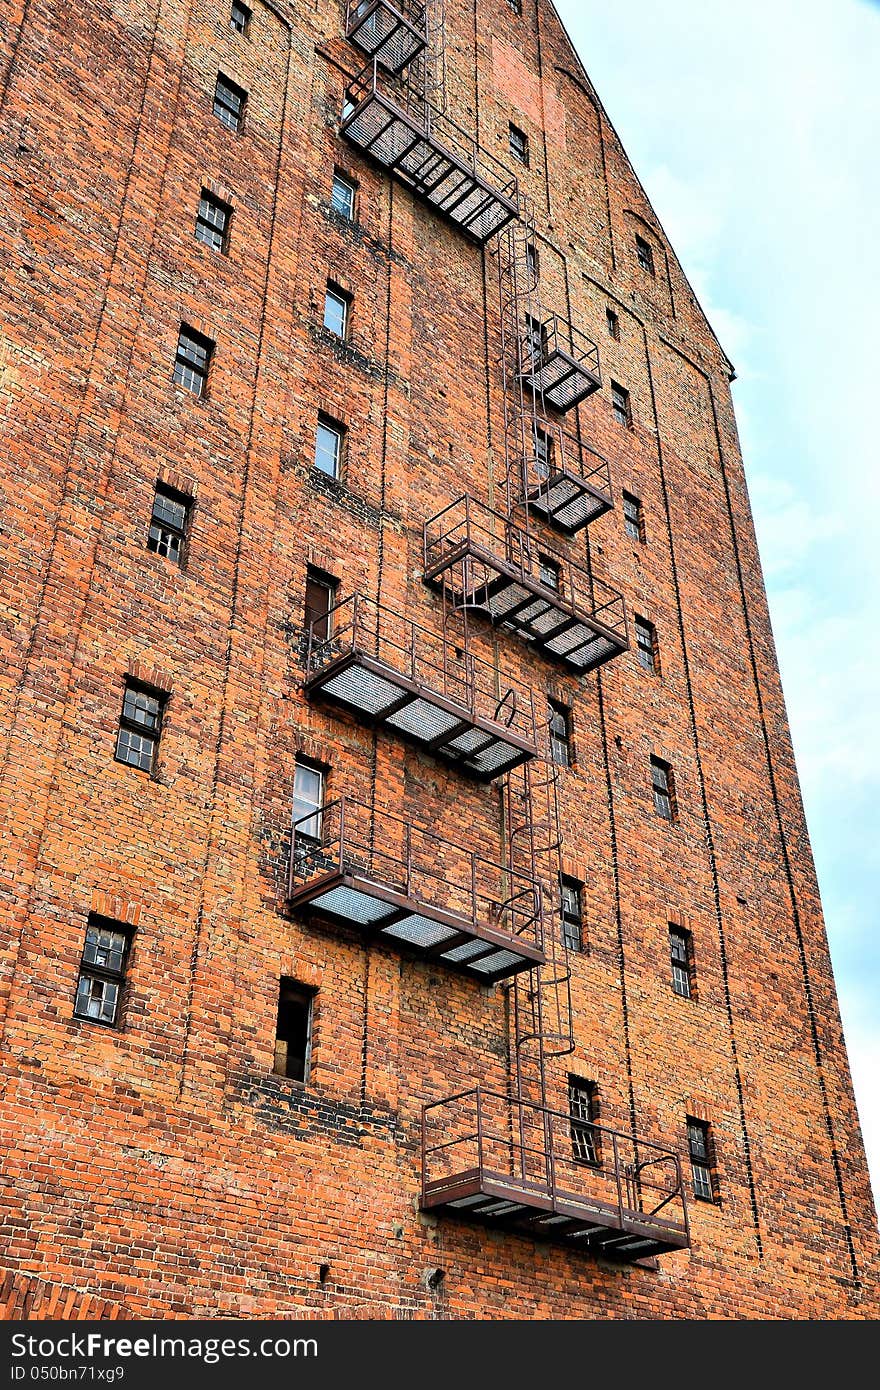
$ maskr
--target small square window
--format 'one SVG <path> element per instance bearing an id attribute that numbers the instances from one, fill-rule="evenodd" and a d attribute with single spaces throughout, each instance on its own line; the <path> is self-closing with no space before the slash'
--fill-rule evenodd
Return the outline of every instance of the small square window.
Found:
<path id="1" fill-rule="evenodd" d="M 331 205 L 334 211 L 347 220 L 353 221 L 355 216 L 357 184 L 336 169 L 333 176 L 331 198 Z"/>
<path id="2" fill-rule="evenodd" d="M 329 281 L 325 294 L 325 301 L 323 323 L 324 328 L 335 336 L 343 340 L 347 337 L 350 309 L 352 301 L 351 297 L 337 285 Z"/>
<path id="3" fill-rule="evenodd" d="M 606 310 L 607 329 L 610 336 L 615 340 L 620 340 L 620 321 L 617 312 L 609 307 Z"/>
<path id="4" fill-rule="evenodd" d="M 553 558 L 539 554 L 538 559 L 539 581 L 547 587 L 559 593 L 561 587 L 561 564 Z"/>
<path id="5" fill-rule="evenodd" d="M 599 1162 L 599 1135 L 595 1126 L 598 1111 L 596 1083 L 569 1074 L 568 1091 L 571 1145 L 575 1161 L 596 1166 Z"/>
<path id="6" fill-rule="evenodd" d="M 646 671 L 656 672 L 657 668 L 656 630 L 650 622 L 636 615 L 634 623 L 636 639 L 636 649 L 639 663 Z"/>
<path id="7" fill-rule="evenodd" d="M 275 1042 L 274 1069 L 275 1073 L 300 1082 L 308 1082 L 311 1059 L 313 1014 L 315 991 L 307 988 L 290 979 L 282 978 L 280 982 Z"/>
<path id="8" fill-rule="evenodd" d="M 307 635 L 311 634 L 312 644 L 319 646 L 329 640 L 333 633 L 333 610 L 336 604 L 338 591 L 338 582 L 310 565 L 306 574 L 305 597 L 305 630 Z"/>
<path id="9" fill-rule="evenodd" d="M 549 699 L 549 737 L 551 761 L 557 765 L 568 766 L 572 760 L 572 741 L 571 712 L 569 707 L 553 699 Z"/>
<path id="10" fill-rule="evenodd" d="M 674 992 L 684 998 L 690 999 L 693 995 L 693 961 L 692 938 L 690 933 L 681 928 L 669 925 L 669 939 L 671 962 L 671 981 Z"/>
<path id="11" fill-rule="evenodd" d="M 341 472 L 342 454 L 344 431 L 341 426 L 322 415 L 318 421 L 316 433 L 315 458 L 315 466 L 317 470 L 334 479 L 339 479 Z"/>
<path id="12" fill-rule="evenodd" d="M 75 995 L 74 1014 L 76 1018 L 113 1026 L 117 1022 L 132 933 L 131 927 L 92 914 L 88 922 Z"/>
<path id="13" fill-rule="evenodd" d="M 650 761 L 652 786 L 655 809 L 658 815 L 670 822 L 675 819 L 675 800 L 672 770 L 669 764 L 658 758 L 652 757 Z"/>
<path id="14" fill-rule="evenodd" d="M 226 251 L 231 212 L 230 207 L 203 188 L 201 193 L 195 228 L 195 239 L 224 255 Z"/>
<path id="15" fill-rule="evenodd" d="M 205 396 L 209 369 L 214 347 L 213 342 L 182 323 L 180 328 L 173 373 L 173 379 L 175 383 L 198 397 Z"/>
<path id="16" fill-rule="evenodd" d="M 694 1194 L 697 1199 L 713 1202 L 716 1197 L 712 1171 L 712 1152 L 710 1127 L 708 1123 L 687 1117 L 687 1126 L 688 1148 L 691 1165 Z"/>
<path id="17" fill-rule="evenodd" d="M 218 73 L 215 90 L 213 111 L 220 121 L 231 130 L 238 131 L 242 129 L 247 98 L 247 92 L 221 73 Z"/>
<path id="18" fill-rule="evenodd" d="M 248 33 L 252 15 L 252 10 L 238 0 L 232 0 L 230 15 L 230 27 L 240 34 L 244 35 Z"/>
<path id="19" fill-rule="evenodd" d="M 509 123 L 509 145 L 511 156 L 526 167 L 529 163 L 529 144 L 528 135 L 512 123 Z"/>
<path id="20" fill-rule="evenodd" d="M 622 495 L 622 505 L 625 529 L 630 537 L 644 543 L 645 537 L 643 507 L 640 499 L 633 495 L 624 491 Z"/>
<path id="21" fill-rule="evenodd" d="M 630 394 L 625 388 L 612 381 L 610 385 L 612 409 L 614 416 L 618 423 L 627 428 L 631 426 L 632 420 Z"/>
<path id="22" fill-rule="evenodd" d="M 157 483 L 155 493 L 147 542 L 148 549 L 171 560 L 179 565 L 183 563 L 186 534 L 191 499 L 162 483 Z"/>
<path id="23" fill-rule="evenodd" d="M 166 696 L 130 680 L 126 685 L 116 744 L 116 759 L 150 773 L 154 769 Z"/>
<path id="24" fill-rule="evenodd" d="M 637 258 L 640 266 L 653 276 L 655 272 L 654 257 L 651 245 L 642 237 L 637 235 L 635 239 Z"/>
<path id="25" fill-rule="evenodd" d="M 582 884 L 576 879 L 563 875 L 561 879 L 561 906 L 563 943 L 567 950 L 575 952 L 583 951 Z"/>

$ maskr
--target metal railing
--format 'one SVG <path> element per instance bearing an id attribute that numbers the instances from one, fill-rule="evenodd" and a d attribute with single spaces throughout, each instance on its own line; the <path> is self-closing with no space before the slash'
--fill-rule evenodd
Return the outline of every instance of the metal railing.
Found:
<path id="1" fill-rule="evenodd" d="M 467 715 L 492 722 L 533 743 L 537 743 L 537 721 L 533 690 L 471 653 L 467 631 L 462 630 L 453 638 L 442 632 L 431 631 L 357 592 L 334 605 L 327 615 L 309 625 L 306 656 L 307 678 L 311 678 L 336 659 L 348 653 L 361 653 L 395 670 L 429 695 L 432 691 L 462 708 Z"/>
<path id="2" fill-rule="evenodd" d="M 627 1218 L 645 1218 L 655 1225 L 660 1219 L 688 1232 L 688 1214 L 680 1159 L 674 1151 L 633 1135 L 580 1121 L 567 1113 L 477 1087 L 423 1106 L 422 1127 L 422 1195 L 440 1190 L 467 1176 L 500 1180 L 519 1190 L 526 1206 L 530 1196 L 587 1208 L 594 1202 L 613 1211 L 622 1227 Z M 589 1153 L 589 1161 L 577 1155 Z"/>
<path id="3" fill-rule="evenodd" d="M 527 327 L 520 337 L 520 364 L 523 374 L 539 372 L 544 365 L 560 354 L 571 359 L 580 367 L 601 382 L 599 351 L 597 345 L 584 333 L 559 315 L 554 313 L 540 322 L 540 334 Z"/>
<path id="4" fill-rule="evenodd" d="M 368 53 L 376 55 L 379 61 L 392 72 L 396 72 L 416 58 L 427 42 L 427 24 L 426 5 L 415 0 L 396 0 L 393 4 L 386 0 L 349 0 L 345 34 Z"/>
<path id="5" fill-rule="evenodd" d="M 568 471 L 611 499 L 612 493 L 610 467 L 607 459 L 573 433 L 564 429 L 559 422 L 537 415 L 528 416 L 531 438 L 526 438 L 526 447 L 532 446 L 528 458 L 529 466 L 526 471 L 539 485 L 548 481 L 556 472 Z M 535 429 L 541 430 L 551 440 L 551 457 L 546 461 L 539 455 L 535 441 Z"/>
<path id="6" fill-rule="evenodd" d="M 586 569 L 574 563 L 564 551 L 557 549 L 543 539 L 539 541 L 507 518 L 465 494 L 424 524 L 425 571 L 428 577 L 441 572 L 443 568 L 469 556 L 492 564 L 493 557 L 499 559 L 521 579 L 564 608 L 585 613 L 627 644 L 627 628 L 625 604 L 622 595 Z M 547 560 L 551 565 L 558 584 L 549 584 L 541 577 L 550 573 Z"/>
<path id="7" fill-rule="evenodd" d="M 345 795 L 293 821 L 289 887 L 290 896 L 311 882 L 340 873 L 370 882 L 380 898 L 389 891 L 414 902 L 512 938 L 519 938 L 540 949 L 543 945 L 541 889 L 536 879 L 467 849 L 381 807 L 376 808 Z"/>

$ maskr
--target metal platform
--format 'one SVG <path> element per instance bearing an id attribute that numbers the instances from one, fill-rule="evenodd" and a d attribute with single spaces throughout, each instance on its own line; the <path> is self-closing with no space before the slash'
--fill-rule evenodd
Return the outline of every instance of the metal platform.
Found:
<path id="1" fill-rule="evenodd" d="M 508 869 L 408 821 L 345 796 L 299 819 L 293 826 L 288 900 L 290 907 L 314 918 L 344 925 L 396 949 L 431 960 L 489 984 L 544 962 L 540 888 L 532 877 Z"/>
<path id="2" fill-rule="evenodd" d="M 406 84 L 382 73 L 376 59 L 347 87 L 340 130 L 353 143 L 477 241 L 483 244 L 519 215 L 519 195 L 516 177 L 448 118 L 409 90 Z"/>
<path id="3" fill-rule="evenodd" d="M 518 1230 L 532 1236 L 630 1263 L 690 1246 L 689 1223 L 680 1162 L 675 1152 L 633 1136 L 579 1121 L 568 1115 L 477 1087 L 424 1107 L 422 1126 L 422 1209 Z M 577 1160 L 587 1129 L 595 1162 Z"/>
<path id="4" fill-rule="evenodd" d="M 614 508 L 609 464 L 603 456 L 574 436 L 552 426 L 548 420 L 535 421 L 550 443 L 547 457 L 539 457 L 536 451 L 526 482 L 526 500 L 531 510 L 545 521 L 567 535 L 572 535 Z"/>
<path id="5" fill-rule="evenodd" d="M 391 4 L 386 0 L 349 0 L 347 16 L 347 35 L 360 49 L 396 76 L 423 51 L 427 41 L 426 6 L 411 0 L 397 0 L 397 4 Z"/>
<path id="6" fill-rule="evenodd" d="M 311 698 L 322 698 L 353 711 L 366 722 L 384 727 L 481 781 L 491 781 L 539 753 L 533 693 L 470 653 L 466 631 L 456 632 L 454 641 L 418 625 L 357 593 L 339 603 L 309 631 L 304 689 Z"/>
<path id="7" fill-rule="evenodd" d="M 425 524 L 425 582 L 446 591 L 453 601 L 517 634 L 548 656 L 561 661 L 582 673 L 589 672 L 628 649 L 626 613 L 622 596 L 561 553 L 543 544 L 539 547 L 522 530 L 497 513 L 465 495 Z"/>
<path id="8" fill-rule="evenodd" d="M 601 377 L 598 348 L 586 335 L 558 315 L 551 315 L 547 320 L 529 327 L 522 336 L 520 348 L 521 376 L 524 383 L 545 402 L 560 412 L 567 412 L 601 387 Z"/>

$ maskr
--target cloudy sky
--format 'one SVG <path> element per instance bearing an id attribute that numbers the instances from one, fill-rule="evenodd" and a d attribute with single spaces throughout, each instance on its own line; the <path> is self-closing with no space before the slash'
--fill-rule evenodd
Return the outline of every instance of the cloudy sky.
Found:
<path id="1" fill-rule="evenodd" d="M 739 374 L 734 393 L 770 603 L 875 1193 L 880 1194 L 880 838 L 880 594 L 880 471 L 877 467 L 878 329 L 880 322 L 880 187 L 877 176 L 880 117 L 880 2 L 872 0 L 739 0 L 735 6 L 696 0 L 558 0 L 557 7 L 690 279 Z"/>

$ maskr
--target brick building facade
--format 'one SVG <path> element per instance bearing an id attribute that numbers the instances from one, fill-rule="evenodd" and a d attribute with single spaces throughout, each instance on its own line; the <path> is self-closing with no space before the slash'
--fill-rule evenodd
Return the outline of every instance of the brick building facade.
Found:
<path id="1" fill-rule="evenodd" d="M 11 1315 L 477 1318 L 876 1316 L 878 1234 L 740 457 L 725 359 L 552 6 L 544 0 L 284 1 L 119 0 L 111 6 L 14 0 L 2 31 L 3 321 L 2 846 L 2 1290 Z"/>

